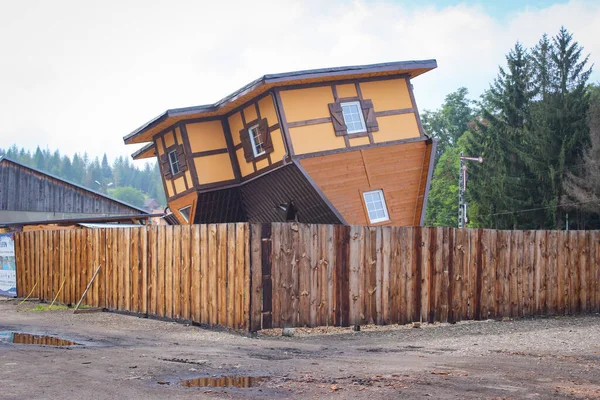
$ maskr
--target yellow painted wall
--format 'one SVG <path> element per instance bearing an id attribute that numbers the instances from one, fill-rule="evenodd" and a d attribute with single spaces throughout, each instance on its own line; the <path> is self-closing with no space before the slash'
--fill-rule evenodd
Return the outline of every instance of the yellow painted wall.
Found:
<path id="1" fill-rule="evenodd" d="M 258 119 L 258 117 L 256 111 L 256 107 L 255 103 L 250 104 L 250 105 L 243 109 L 244 116 L 246 123 L 247 124 Z"/>
<path id="2" fill-rule="evenodd" d="M 176 179 L 175 179 L 173 183 L 174 183 L 176 194 L 178 194 L 183 192 L 186 190 L 185 183 L 185 178 L 182 176 Z"/>
<path id="3" fill-rule="evenodd" d="M 353 97 L 357 97 L 358 95 L 356 89 L 356 85 L 352 83 L 353 84 L 348 84 L 336 85 L 336 87 L 338 98 Z"/>
<path id="4" fill-rule="evenodd" d="M 334 101 L 330 83 L 326 83 L 321 87 L 302 89 L 284 90 L 280 92 L 284 112 L 288 123 L 330 117 L 328 105 Z M 414 108 L 405 78 L 396 79 L 366 82 L 359 83 L 363 99 L 372 99 L 375 112 L 381 111 L 400 110 Z M 345 143 L 343 137 L 336 137 L 334 132 L 332 123 L 326 123 L 289 128 L 293 147 L 296 154 L 303 154 L 345 148 Z M 379 131 L 373 132 L 374 142 L 384 142 L 416 137 L 420 135 L 415 114 L 411 113 L 377 117 Z M 356 97 L 358 94 L 354 83 L 336 85 L 336 90 L 339 98 Z M 370 144 L 367 137 L 353 138 L 351 133 L 348 137 L 350 146 L 360 146 Z"/>
<path id="5" fill-rule="evenodd" d="M 165 134 L 164 135 L 164 139 L 166 148 L 168 148 L 175 144 L 174 137 L 172 131 L 170 131 Z"/>
<path id="6" fill-rule="evenodd" d="M 173 190 L 171 180 L 166 180 L 166 185 L 165 185 L 167 189 L 167 194 L 169 198 L 174 196 L 175 194 Z"/>
<path id="7" fill-rule="evenodd" d="M 335 135 L 334 129 L 332 123 L 320 124 L 290 128 L 290 134 L 294 149 L 295 154 L 303 154 L 341 148 L 345 148 L 345 141 L 343 137 Z"/>
<path id="8" fill-rule="evenodd" d="M 271 96 L 269 95 L 263 98 L 258 102 L 261 118 L 266 118 L 268 122 L 269 126 L 271 126 L 279 122 L 278 120 L 274 104 Z"/>
<path id="9" fill-rule="evenodd" d="M 211 121 L 188 124 L 186 126 L 186 130 L 188 134 L 188 138 L 190 143 L 191 152 L 199 152 L 219 149 L 223 149 L 227 147 L 225 137 L 222 126 L 221 121 L 217 120 L 215 121 Z"/>
<path id="10" fill-rule="evenodd" d="M 223 154 L 219 154 L 194 158 L 194 164 L 200 185 L 234 179 L 234 174 L 228 152 Z"/>
<path id="11" fill-rule="evenodd" d="M 269 166 L 269 162 L 266 158 L 261 160 L 257 162 L 256 161 L 256 165 L 257 171 L 258 171 Z"/>
<path id="12" fill-rule="evenodd" d="M 393 80 L 389 80 L 366 82 L 360 83 L 361 92 L 364 99 L 371 99 L 373 102 L 375 112 L 397 109 L 413 108 L 405 79 L 394 79 Z"/>
<path id="13" fill-rule="evenodd" d="M 242 149 L 238 149 L 236 153 L 237 158 L 239 166 L 240 166 L 240 172 L 242 176 L 243 177 L 244 177 L 254 172 L 254 168 L 252 163 L 247 163 L 244 156 L 244 150 Z"/>
<path id="14" fill-rule="evenodd" d="M 413 113 L 408 113 L 406 114 L 394 115 L 382 117 L 378 117 L 377 119 L 379 126 L 379 131 L 373 132 L 373 138 L 376 143 L 397 140 L 418 137 L 420 134 L 415 114 Z"/>
<path id="15" fill-rule="evenodd" d="M 281 99 L 283 106 L 287 122 L 293 122 L 326 117 L 330 116 L 328 104 L 334 102 L 331 86 L 327 86 L 311 88 L 290 90 L 284 90 L 280 92 Z"/>
<path id="16" fill-rule="evenodd" d="M 281 161 L 286 153 L 286 151 L 281 131 L 282 130 L 278 129 L 271 132 L 271 136 L 273 144 L 274 149 L 271 155 L 271 159 L 272 163 L 277 163 L 275 162 Z"/>
<path id="17" fill-rule="evenodd" d="M 155 141 L 155 145 L 159 156 L 163 155 L 164 153 L 164 148 L 162 144 L 162 139 L 161 141 L 159 137 L 159 139 Z"/>
<path id="18" fill-rule="evenodd" d="M 194 183 L 193 183 L 190 171 L 189 167 L 187 171 L 186 169 L 185 176 L 188 187 L 190 187 L 190 188 L 194 186 Z"/>
<path id="19" fill-rule="evenodd" d="M 182 144 L 183 143 L 181 133 L 181 131 L 180 127 L 176 127 L 178 128 L 175 128 L 175 132 L 178 144 Z"/>
<path id="20" fill-rule="evenodd" d="M 242 121 L 241 114 L 242 113 L 238 112 L 233 114 L 228 118 L 228 122 L 233 141 L 234 145 L 238 145 L 241 141 L 240 140 L 239 131 L 244 128 Z"/>
<path id="21" fill-rule="evenodd" d="M 350 139 L 349 140 L 351 146 L 358 146 L 370 144 L 370 141 L 368 136 L 364 136 L 362 137 L 361 137 Z"/>

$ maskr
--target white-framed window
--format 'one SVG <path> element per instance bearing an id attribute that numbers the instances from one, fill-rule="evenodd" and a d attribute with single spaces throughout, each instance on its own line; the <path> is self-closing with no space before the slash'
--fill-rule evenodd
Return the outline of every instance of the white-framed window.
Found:
<path id="1" fill-rule="evenodd" d="M 187 222 L 189 222 L 190 214 L 191 210 L 191 206 L 187 206 L 180 209 L 179 208 L 179 212 L 185 220 Z"/>
<path id="2" fill-rule="evenodd" d="M 350 134 L 355 133 L 366 132 L 366 127 L 362 110 L 361 105 L 359 101 L 354 101 L 350 102 L 345 102 L 341 103 L 343 114 L 344 121 L 347 127 L 347 133 Z"/>
<path id="3" fill-rule="evenodd" d="M 255 158 L 266 153 L 263 147 L 264 142 L 264 138 L 263 138 L 259 129 L 259 125 L 255 125 L 248 129 L 248 133 L 251 141 L 253 153 Z"/>
<path id="4" fill-rule="evenodd" d="M 389 220 L 389 217 L 384 197 L 383 190 L 373 190 L 375 191 L 364 192 L 363 195 L 369 219 L 371 223 L 376 223 L 385 221 Z"/>
<path id="5" fill-rule="evenodd" d="M 176 150 L 173 150 L 168 153 L 168 156 L 172 175 L 177 175 L 180 171 L 179 161 L 178 157 L 177 152 Z"/>

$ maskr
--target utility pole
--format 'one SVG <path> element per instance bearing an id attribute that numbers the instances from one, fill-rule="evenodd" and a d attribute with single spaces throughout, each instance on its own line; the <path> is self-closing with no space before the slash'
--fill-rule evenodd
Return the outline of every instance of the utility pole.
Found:
<path id="1" fill-rule="evenodd" d="M 459 198 L 458 221 L 458 227 L 463 229 L 468 221 L 467 214 L 467 203 L 465 200 L 466 189 L 467 179 L 467 166 L 466 161 L 476 161 L 483 164 L 483 159 L 481 156 L 477 157 L 465 157 L 461 151 L 460 156 L 460 163 L 459 186 Z"/>

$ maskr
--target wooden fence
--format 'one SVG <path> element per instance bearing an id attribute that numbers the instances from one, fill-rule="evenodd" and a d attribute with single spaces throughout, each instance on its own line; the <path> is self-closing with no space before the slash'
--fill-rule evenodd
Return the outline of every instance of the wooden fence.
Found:
<path id="1" fill-rule="evenodd" d="M 227 326 L 236 329 L 246 329 L 249 325 L 249 297 L 246 292 L 249 285 L 249 227 L 246 223 L 190 226 L 154 226 L 139 228 L 97 229 L 61 231 L 39 231 L 16 234 L 17 278 L 17 294 L 25 297 L 38 282 L 31 296 L 50 302 L 58 295 L 57 301 L 66 304 L 76 304 L 99 264 L 101 269 L 82 304 L 127 312 L 151 315 L 160 318 L 195 322 L 199 324 Z"/>
<path id="2" fill-rule="evenodd" d="M 506 231 L 442 228 L 373 227 L 274 223 L 262 225 L 234 224 L 31 232 L 16 234 L 17 270 L 17 291 L 20 296 L 27 295 L 37 282 L 33 296 L 49 301 L 57 295 L 61 303 L 76 303 L 97 266 L 102 265 L 101 271 L 85 299 L 85 304 L 158 317 L 253 331 L 275 327 L 378 324 L 402 324 L 414 321 L 443 322 L 478 319 L 570 314 L 600 311 L 600 231 Z"/>

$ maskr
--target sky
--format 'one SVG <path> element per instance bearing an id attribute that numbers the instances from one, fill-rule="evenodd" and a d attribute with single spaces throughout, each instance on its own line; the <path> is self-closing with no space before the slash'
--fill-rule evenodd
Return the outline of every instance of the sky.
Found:
<path id="1" fill-rule="evenodd" d="M 600 82 L 600 0 L 547 1 L 541 0 L 468 0 L 460 2 L 445 0 L 398 1 L 386 0 L 286 0 L 266 1 L 128 0 L 93 2 L 74 0 L 0 1 L 0 48 L 2 55 L 0 66 L 0 147 L 18 146 L 33 150 L 38 146 L 69 155 L 86 152 L 93 157 L 107 153 L 110 160 L 133 153 L 140 145 L 124 145 L 122 137 L 168 109 L 213 103 L 247 83 L 265 74 L 316 68 L 423 59 L 437 59 L 438 68 L 413 80 L 419 110 L 438 108 L 447 94 L 464 85 L 475 99 L 489 86 L 510 48 L 518 41 L 529 47 L 533 47 L 544 33 L 554 35 L 564 25 L 591 56 L 590 61 L 598 66 L 592 76 L 592 81 Z"/>

